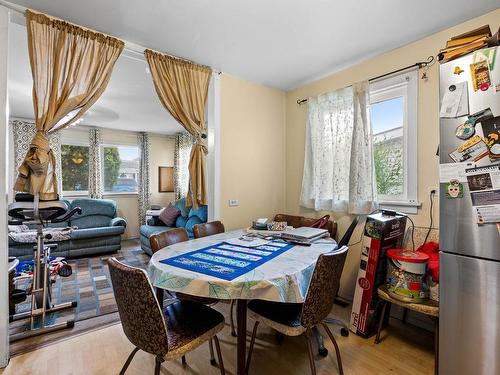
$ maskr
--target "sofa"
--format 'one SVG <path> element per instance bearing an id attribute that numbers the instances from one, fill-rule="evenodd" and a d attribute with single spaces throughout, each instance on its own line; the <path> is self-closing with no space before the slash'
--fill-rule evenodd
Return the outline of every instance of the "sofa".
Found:
<path id="1" fill-rule="evenodd" d="M 150 219 L 147 224 L 140 226 L 140 241 L 142 250 L 147 254 L 151 256 L 152 252 L 149 241 L 150 236 L 165 231 L 178 227 L 185 228 L 190 238 L 194 238 L 192 230 L 194 225 L 207 222 L 208 216 L 208 206 L 199 206 L 197 209 L 186 207 L 185 197 L 174 202 L 173 205 L 180 210 L 180 214 L 177 218 L 174 226 L 169 227 L 164 224 L 157 218 Z"/>
<path id="2" fill-rule="evenodd" d="M 76 214 L 68 221 L 55 224 L 49 224 L 49 227 L 77 227 L 71 234 L 69 240 L 57 242 L 57 248 L 51 251 L 51 255 L 69 258 L 114 252 L 121 249 L 121 236 L 124 232 L 126 227 L 126 221 L 116 215 L 117 211 L 115 202 L 113 200 L 103 199 L 79 198 L 72 201 L 65 201 L 71 209 L 79 207 L 83 210 L 81 215 Z M 17 242 L 9 237 L 9 255 L 17 257 L 20 260 L 28 260 L 33 259 L 33 243 L 23 243 Z"/>

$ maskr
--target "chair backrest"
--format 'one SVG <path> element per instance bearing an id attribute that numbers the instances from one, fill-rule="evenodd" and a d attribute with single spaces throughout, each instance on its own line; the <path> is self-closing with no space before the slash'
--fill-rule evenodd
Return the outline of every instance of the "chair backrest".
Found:
<path id="1" fill-rule="evenodd" d="M 154 253 L 163 248 L 180 242 L 188 241 L 189 237 L 187 231 L 183 228 L 175 228 L 153 235 L 149 239 L 151 248 L 153 253 Z"/>
<path id="2" fill-rule="evenodd" d="M 301 323 L 305 328 L 310 328 L 318 324 L 326 318 L 332 309 L 334 301 L 339 285 L 342 272 L 346 258 L 348 247 L 345 246 L 341 248 L 328 253 L 322 254 L 319 256 L 314 270 L 303 307 Z"/>
<path id="3" fill-rule="evenodd" d="M 126 265 L 113 258 L 108 259 L 108 264 L 115 297 L 122 326 L 125 334 L 132 344 L 149 353 L 159 356 L 164 356 L 168 351 L 168 345 L 167 330 L 164 317 L 146 273 L 144 270 Z"/>
<path id="4" fill-rule="evenodd" d="M 357 225 L 359 221 L 359 216 L 356 216 L 341 239 L 338 244 L 339 248 L 344 246 L 348 246 L 348 244 L 355 228 Z"/>
<path id="5" fill-rule="evenodd" d="M 284 214 L 278 214 L 274 217 L 274 221 L 285 221 L 290 226 L 296 228 L 306 226 L 307 228 L 319 220 L 314 218 L 309 218 L 301 216 L 292 215 Z M 324 228 L 328 230 L 330 234 L 331 238 L 336 238 L 337 230 L 337 223 L 329 219 L 324 227 Z"/>
<path id="6" fill-rule="evenodd" d="M 212 221 L 214 222 L 210 222 L 202 224 L 198 224 L 193 226 L 193 233 L 195 238 L 200 238 L 225 232 L 224 224 L 220 221 Z"/>

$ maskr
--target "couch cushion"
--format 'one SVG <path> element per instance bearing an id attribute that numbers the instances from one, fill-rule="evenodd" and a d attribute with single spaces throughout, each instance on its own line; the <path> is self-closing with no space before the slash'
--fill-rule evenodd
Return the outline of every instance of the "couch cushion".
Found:
<path id="1" fill-rule="evenodd" d="M 203 222 L 207 222 L 208 216 L 208 207 L 206 206 L 200 206 L 197 208 L 191 208 L 188 217 L 190 218 L 194 216 L 197 216 Z"/>
<path id="2" fill-rule="evenodd" d="M 95 228 L 97 227 L 82 229 L 78 229 L 72 232 L 71 237 L 72 240 L 76 240 L 80 239 L 91 238 L 119 235 L 123 234 L 125 229 L 123 226 L 114 226 L 110 227 L 105 227 Z"/>
<path id="3" fill-rule="evenodd" d="M 162 226 L 141 225 L 140 230 L 140 234 L 145 237 L 149 239 L 150 236 L 154 234 L 162 232 L 167 230 L 172 229 L 172 227 Z"/>
<path id="4" fill-rule="evenodd" d="M 106 227 L 111 226 L 111 220 L 113 219 L 108 216 L 100 215 L 94 215 L 88 216 L 80 217 L 71 220 L 71 226 L 75 226 L 79 229 Z M 77 217 L 77 215 L 73 216 Z"/>
<path id="5" fill-rule="evenodd" d="M 185 226 L 186 231 L 187 231 L 189 236 L 192 237 L 193 237 L 193 233 L 192 229 L 194 225 L 199 224 L 203 223 L 202 222 L 200 218 L 196 216 L 193 216 L 189 218 Z"/>
<path id="6" fill-rule="evenodd" d="M 169 205 L 162 210 L 159 216 L 159 219 L 167 226 L 174 226 L 177 218 L 181 215 L 181 211 L 171 203 Z"/>
<path id="7" fill-rule="evenodd" d="M 184 228 L 188 220 L 188 219 L 182 216 L 178 216 L 176 220 L 175 227 L 180 228 Z"/>
<path id="8" fill-rule="evenodd" d="M 180 198 L 182 199 L 176 200 L 173 205 L 181 211 L 181 215 L 186 218 L 188 217 L 190 208 L 187 208 L 186 205 L 186 199 L 184 198 Z"/>
<path id="9" fill-rule="evenodd" d="M 100 215 L 107 216 L 110 218 L 114 218 L 116 215 L 116 205 L 113 200 L 105 199 L 77 198 L 79 199 L 74 199 L 71 203 L 71 209 L 79 206 L 82 210 L 82 214 L 73 216 L 73 218 L 79 217 L 83 217 L 96 215 Z"/>

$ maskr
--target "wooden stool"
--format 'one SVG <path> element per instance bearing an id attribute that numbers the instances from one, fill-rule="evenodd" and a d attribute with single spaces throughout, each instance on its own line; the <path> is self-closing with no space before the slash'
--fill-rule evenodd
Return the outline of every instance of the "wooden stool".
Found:
<path id="1" fill-rule="evenodd" d="M 439 338 L 439 303 L 433 300 L 429 300 L 423 303 L 412 303 L 404 302 L 392 297 L 389 293 L 387 286 L 383 285 L 377 289 L 378 296 L 382 299 L 383 303 L 382 313 L 378 325 L 377 333 L 375 339 L 375 344 L 380 343 L 380 335 L 387 310 L 390 312 L 390 308 L 393 303 L 404 308 L 404 316 L 406 316 L 406 311 L 410 310 L 418 312 L 428 316 L 434 321 L 435 327 L 435 373 L 438 373 Z"/>

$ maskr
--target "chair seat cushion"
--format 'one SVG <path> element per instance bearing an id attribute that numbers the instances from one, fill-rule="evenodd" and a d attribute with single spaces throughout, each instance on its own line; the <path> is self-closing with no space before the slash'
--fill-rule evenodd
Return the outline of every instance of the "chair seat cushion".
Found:
<path id="1" fill-rule="evenodd" d="M 303 304 L 299 303 L 284 303 L 259 300 L 253 300 L 249 302 L 248 307 L 251 316 L 255 319 L 260 321 L 286 335 L 293 336 L 300 335 L 306 330 L 301 324 L 301 317 Z"/>
<path id="2" fill-rule="evenodd" d="M 179 357 L 192 350 L 211 338 L 224 327 L 224 318 L 222 314 L 215 310 L 207 306 L 192 301 L 184 300 L 177 300 L 177 301 L 164 307 L 164 312 L 167 326 L 168 344 L 168 348 L 167 359 L 174 359 Z"/>
<path id="3" fill-rule="evenodd" d="M 100 227 L 92 228 L 78 229 L 73 231 L 71 235 L 71 239 L 74 240 L 93 238 L 120 235 L 124 233 L 125 229 L 123 226 L 113 226 L 111 227 Z"/>

